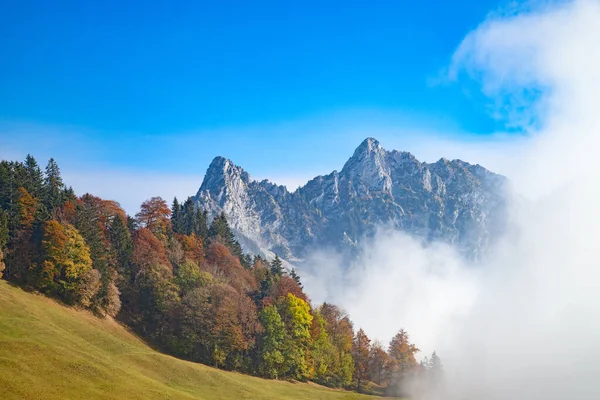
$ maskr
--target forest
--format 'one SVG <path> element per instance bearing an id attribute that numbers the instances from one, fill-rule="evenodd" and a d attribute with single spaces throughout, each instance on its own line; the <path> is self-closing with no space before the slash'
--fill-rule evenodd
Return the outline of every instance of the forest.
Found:
<path id="1" fill-rule="evenodd" d="M 418 361 L 419 350 L 402 328 L 387 345 L 371 340 L 362 328 L 357 329 L 345 311 L 332 303 L 312 304 L 304 290 L 300 278 L 294 269 L 288 270 L 278 255 L 271 259 L 244 253 L 231 230 L 224 214 L 211 218 L 188 198 L 181 203 L 175 198 L 170 206 L 160 196 L 143 201 L 136 216 L 128 216 L 117 202 L 86 194 L 79 196 L 63 182 L 58 164 L 51 158 L 44 170 L 30 154 L 23 162 L 0 161 L 0 273 L 4 279 L 27 290 L 37 291 L 71 306 L 90 310 L 100 318 L 113 318 L 130 328 L 154 347 L 176 357 L 224 369 L 271 379 L 310 381 L 330 387 L 369 393 L 396 395 L 408 392 L 408 385 L 417 380 L 428 386 L 435 386 L 443 373 L 441 361 L 435 353 Z"/>

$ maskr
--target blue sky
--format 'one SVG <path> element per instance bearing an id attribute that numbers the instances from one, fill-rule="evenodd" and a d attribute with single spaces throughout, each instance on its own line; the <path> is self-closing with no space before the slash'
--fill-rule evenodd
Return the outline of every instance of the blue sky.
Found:
<path id="1" fill-rule="evenodd" d="M 0 7 L 0 157 L 21 159 L 28 151 L 42 161 L 54 155 L 66 174 L 75 176 L 78 192 L 110 184 L 108 177 L 121 174 L 119 184 L 101 193 L 107 196 L 127 197 L 127 179 L 149 179 L 159 185 L 171 184 L 178 195 L 195 194 L 207 165 L 216 154 L 229 157 L 259 178 L 267 177 L 293 187 L 313 175 L 341 167 L 357 145 L 367 136 L 377 136 L 386 147 L 417 151 L 420 138 L 432 134 L 468 138 L 489 134 L 506 128 L 489 115 L 486 103 L 474 88 L 446 80 L 444 73 L 453 53 L 465 35 L 506 2 L 486 0 L 454 2 L 442 1 L 247 2 L 27 1 L 4 1 Z"/>

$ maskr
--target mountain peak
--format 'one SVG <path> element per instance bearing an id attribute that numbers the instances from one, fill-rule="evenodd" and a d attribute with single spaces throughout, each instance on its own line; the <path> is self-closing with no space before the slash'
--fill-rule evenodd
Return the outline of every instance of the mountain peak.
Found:
<path id="1" fill-rule="evenodd" d="M 377 140 L 371 137 L 367 137 L 356 149 L 352 157 L 347 161 L 342 170 L 343 171 L 353 170 L 357 168 L 362 169 L 367 164 L 381 168 L 383 167 L 386 151 Z"/>
<path id="2" fill-rule="evenodd" d="M 382 150 L 382 148 L 379 142 L 379 141 L 374 138 L 370 137 L 368 137 L 358 146 L 353 155 L 357 155 L 365 153 L 369 153 Z"/>
<path id="3" fill-rule="evenodd" d="M 242 168 L 234 164 L 231 160 L 221 156 L 216 156 L 209 166 L 204 177 L 200 190 L 201 191 L 214 189 L 220 187 L 224 184 L 230 187 L 231 182 L 240 180 L 246 184 L 250 182 L 250 175 Z"/>

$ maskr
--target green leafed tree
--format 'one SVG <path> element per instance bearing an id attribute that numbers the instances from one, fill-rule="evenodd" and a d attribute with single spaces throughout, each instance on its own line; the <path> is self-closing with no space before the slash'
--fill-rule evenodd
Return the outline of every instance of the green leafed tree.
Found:
<path id="1" fill-rule="evenodd" d="M 285 326 L 276 307 L 272 305 L 263 309 L 259 314 L 259 318 L 264 330 L 259 341 L 259 364 L 258 368 L 263 376 L 276 379 L 284 374 L 286 365 L 284 360 L 286 333 Z"/>

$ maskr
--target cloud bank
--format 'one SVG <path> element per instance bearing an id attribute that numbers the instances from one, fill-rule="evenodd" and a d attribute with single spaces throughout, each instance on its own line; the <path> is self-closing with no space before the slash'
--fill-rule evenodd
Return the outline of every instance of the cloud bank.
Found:
<path id="1" fill-rule="evenodd" d="M 347 268 L 327 254 L 315 260 L 306 284 L 316 301 L 326 299 L 344 306 L 357 324 L 377 338 L 386 340 L 402 326 L 412 333 L 412 339 L 428 353 L 435 348 L 445 361 L 447 381 L 444 392 L 430 395 L 440 399 L 583 400 L 600 398 L 597 360 L 600 356 L 600 270 L 599 266 L 600 194 L 600 157 L 596 154 L 600 144 L 600 45 L 600 1 L 582 0 L 570 2 L 537 3 L 522 9 L 492 16 L 466 37 L 454 55 L 449 74 L 461 84 L 478 84 L 495 112 L 527 133 L 526 139 L 506 148 L 515 150 L 497 155 L 516 173 L 510 175 L 518 189 L 532 201 L 525 209 L 519 201 L 513 205 L 514 222 L 507 235 L 482 265 L 469 266 L 445 245 L 436 244 L 426 247 L 398 232 L 383 231 L 363 246 L 361 259 Z"/>

